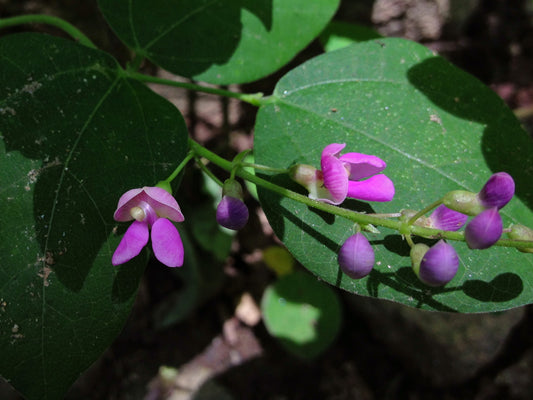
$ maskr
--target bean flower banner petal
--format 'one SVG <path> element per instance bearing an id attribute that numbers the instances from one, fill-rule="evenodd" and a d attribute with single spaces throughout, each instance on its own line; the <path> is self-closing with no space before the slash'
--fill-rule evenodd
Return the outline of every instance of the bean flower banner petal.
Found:
<path id="1" fill-rule="evenodd" d="M 421 210 L 450 191 L 459 189 L 478 192 L 492 173 L 504 171 L 512 175 L 516 183 L 516 195 L 501 212 L 505 227 L 515 222 L 533 226 L 533 148 L 531 140 L 512 113 L 498 96 L 476 79 L 452 65 L 423 46 L 403 39 L 378 39 L 360 43 L 316 57 L 286 74 L 278 83 L 269 103 L 260 108 L 255 127 L 255 157 L 257 163 L 285 168 L 301 162 L 320 168 L 321 151 L 330 143 L 346 143 L 345 152 L 356 152 L 378 156 L 387 162 L 385 173 L 394 182 L 396 193 L 393 201 L 376 203 L 348 200 L 340 206 L 366 213 L 396 213 L 403 209 Z M 461 263 L 455 278 L 444 287 L 431 287 L 419 282 L 410 266 L 409 247 L 400 234 L 381 227 L 379 233 L 364 233 L 374 248 L 376 261 L 373 271 L 363 279 L 352 279 L 340 271 L 337 256 L 342 243 L 355 232 L 354 224 L 346 219 L 322 213 L 302 204 L 260 189 L 259 198 L 273 230 L 300 262 L 322 280 L 355 294 L 390 300 L 423 309 L 462 312 L 485 312 L 502 310 L 530 303 L 533 299 L 533 257 L 511 248 L 494 247 L 486 251 L 470 250 L 464 242 L 453 242 Z M 305 189 L 280 174 L 266 177 L 307 196 Z"/>
<path id="2" fill-rule="evenodd" d="M 0 87 L 0 204 L 2 217 L 0 229 L 0 373 L 28 399 L 60 399 L 76 378 L 97 359 L 119 333 L 130 312 L 147 259 L 146 254 L 118 267 L 111 266 L 111 256 L 126 228 L 113 221 L 113 213 L 119 196 L 129 188 L 151 185 L 172 172 L 176 161 L 184 158 L 187 151 L 187 132 L 183 118 L 176 108 L 141 84 L 127 79 L 113 57 L 70 41 L 39 34 L 17 34 L 0 38 L 0 79 L 8 84 Z"/>

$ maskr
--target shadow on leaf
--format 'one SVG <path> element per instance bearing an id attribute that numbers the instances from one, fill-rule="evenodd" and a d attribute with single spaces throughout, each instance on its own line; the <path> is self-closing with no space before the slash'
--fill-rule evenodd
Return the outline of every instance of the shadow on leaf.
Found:
<path id="1" fill-rule="evenodd" d="M 466 120 L 479 122 L 485 126 L 483 135 L 481 139 L 481 149 L 488 167 L 494 172 L 505 171 L 512 175 L 516 183 L 516 194 L 533 211 L 533 191 L 530 184 L 533 179 L 533 142 L 520 126 L 519 122 L 505 105 L 503 101 L 490 89 L 465 72 L 457 68 L 441 57 L 434 57 L 425 60 L 411 68 L 408 72 L 408 78 L 411 83 L 437 106 L 447 112 Z M 484 182 L 480 182 L 480 187 L 472 190 L 479 190 Z"/>

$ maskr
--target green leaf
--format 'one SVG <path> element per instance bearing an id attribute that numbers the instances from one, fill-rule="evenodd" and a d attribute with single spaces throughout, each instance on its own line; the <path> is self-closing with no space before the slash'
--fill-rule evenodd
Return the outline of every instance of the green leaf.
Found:
<path id="1" fill-rule="evenodd" d="M 419 210 L 442 197 L 448 190 L 463 189 L 477 192 L 493 172 L 508 171 L 514 178 L 517 186 L 515 198 L 501 211 L 505 224 L 518 222 L 533 227 L 533 186 L 533 145 L 512 113 L 498 96 L 473 77 L 460 70 L 421 45 L 403 39 L 381 39 L 361 43 L 317 57 L 291 71 L 278 82 L 271 103 L 260 108 L 256 123 L 254 152 L 257 163 L 282 168 L 298 163 L 307 163 L 319 168 L 322 149 L 329 143 L 348 143 L 345 152 L 358 152 L 377 155 L 388 163 L 385 173 L 395 182 L 396 196 L 392 202 L 371 204 L 350 200 L 343 203 L 343 207 L 365 212 L 396 212 L 406 208 Z M 497 311 L 533 302 L 533 256 L 508 248 L 497 247 L 482 251 L 470 251 L 463 242 L 453 243 L 461 259 L 457 276 L 445 288 L 430 288 L 418 282 L 410 267 L 409 248 L 398 232 L 379 227 L 381 234 L 367 234 L 376 254 L 376 264 L 371 274 L 360 280 L 353 280 L 341 272 L 337 262 L 337 251 L 354 229 L 353 224 L 342 218 L 322 213 L 294 201 L 260 189 L 260 200 L 276 234 L 301 263 L 325 281 L 353 293 L 390 300 L 425 309 L 467 312 Z M 273 181 L 304 194 L 302 187 L 291 182 L 286 175 L 272 176 Z"/>
<path id="2" fill-rule="evenodd" d="M 364 26 L 337 21 L 332 21 L 320 35 L 320 40 L 327 52 L 339 49 L 350 45 L 359 42 L 374 39 L 378 39 L 383 37 L 379 33 L 372 29 Z"/>
<path id="3" fill-rule="evenodd" d="M 251 82 L 272 73 L 290 61 L 294 56 L 314 39 L 327 24 L 337 9 L 340 0 L 325 0 L 310 2 L 306 0 L 141 0 L 133 1 L 99 0 L 98 4 L 105 18 L 120 39 L 136 52 L 146 57 L 156 64 L 176 74 L 207 82 L 222 84 Z"/>
<path id="4" fill-rule="evenodd" d="M 28 399 L 60 399 L 74 380 L 108 347 L 119 332 L 130 312 L 147 259 L 145 254 L 118 268 L 111 265 L 111 256 L 126 228 L 125 224 L 116 225 L 112 217 L 119 198 L 128 189 L 154 184 L 171 173 L 187 152 L 187 133 L 183 118 L 174 106 L 137 82 L 127 79 L 115 60 L 108 55 L 66 40 L 38 34 L 19 34 L 0 38 L 0 202 L 2 206 L 2 223 L 0 227 L 0 345 L 2 349 L 0 373 Z"/>
<path id="5" fill-rule="evenodd" d="M 265 324 L 270 334 L 278 339 L 283 346 L 290 352 L 304 359 L 312 359 L 326 350 L 336 337 L 341 323 L 341 305 L 336 293 L 329 287 L 322 284 L 309 274 L 301 271 L 297 271 L 288 275 L 285 275 L 265 290 L 261 303 L 261 307 Z"/>

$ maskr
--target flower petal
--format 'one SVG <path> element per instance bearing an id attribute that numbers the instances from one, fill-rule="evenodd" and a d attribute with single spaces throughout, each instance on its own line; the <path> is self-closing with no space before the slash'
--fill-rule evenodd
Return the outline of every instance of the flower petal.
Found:
<path id="1" fill-rule="evenodd" d="M 503 231 L 503 225 L 501 217 L 496 206 L 482 212 L 472 219 L 467 225 L 464 232 L 466 243 L 470 249 L 485 249 L 490 247 L 500 239 Z"/>
<path id="2" fill-rule="evenodd" d="M 354 279 L 359 279 L 369 274 L 374 266 L 375 258 L 374 252 L 372 247 L 366 238 L 362 233 L 357 233 L 348 238 L 341 247 L 338 256 L 338 263 L 344 273 Z"/>
<path id="3" fill-rule="evenodd" d="M 459 264 L 459 259 L 454 247 L 441 239 L 428 250 L 423 257 L 420 264 L 419 275 L 420 280 L 430 286 L 441 286 L 447 283 L 453 279 L 457 272 Z"/>
<path id="4" fill-rule="evenodd" d="M 358 180 L 372 176 L 381 172 L 386 168 L 386 162 L 376 156 L 353 152 L 351 153 L 347 153 L 339 157 L 340 160 L 349 165 L 348 169 L 350 173 L 349 178 L 351 180 Z"/>
<path id="5" fill-rule="evenodd" d="M 141 187 L 136 189 L 132 189 L 124 193 L 120 198 L 118 203 L 117 208 L 114 214 L 114 219 L 117 221 L 124 222 L 132 220 L 134 218 L 130 214 L 130 209 L 136 205 L 136 201 L 137 201 L 136 197 L 144 191 Z"/>
<path id="6" fill-rule="evenodd" d="M 333 143 L 328 145 L 327 145 L 322 152 L 322 157 L 329 156 L 333 156 L 338 158 L 340 152 L 345 148 L 346 144 L 343 144 Z"/>
<path id="7" fill-rule="evenodd" d="M 448 208 L 443 204 L 435 209 L 429 218 L 430 222 L 429 226 L 436 229 L 440 229 L 448 231 L 456 231 L 462 227 L 466 223 L 468 216 L 459 212 L 452 210 Z"/>
<path id="8" fill-rule="evenodd" d="M 347 171 L 342 162 L 336 157 L 330 155 L 328 156 L 322 156 L 321 161 L 322 172 L 324 183 L 324 187 L 330 192 L 333 204 L 340 204 L 345 200 L 348 190 L 348 180 Z"/>
<path id="9" fill-rule="evenodd" d="M 130 260 L 139 254 L 143 247 L 148 243 L 149 237 L 149 233 L 148 224 L 144 222 L 134 221 L 127 230 L 112 257 L 112 264 L 116 266 L 117 265 L 122 264 Z"/>
<path id="10" fill-rule="evenodd" d="M 146 194 L 150 200 L 146 200 L 155 210 L 160 218 L 167 218 L 173 221 L 180 222 L 184 221 L 184 217 L 178 204 L 174 197 L 164 189 L 157 187 L 144 187 L 143 189 Z"/>
<path id="11" fill-rule="evenodd" d="M 385 175 L 379 174 L 362 181 L 348 181 L 348 190 L 347 197 L 368 201 L 385 202 L 393 199 L 395 192 L 394 183 Z"/>
<path id="12" fill-rule="evenodd" d="M 515 184 L 513 179 L 507 172 L 498 172 L 491 176 L 478 194 L 479 199 L 482 205 L 487 208 L 496 207 L 500 209 L 506 205 L 511 200 L 514 195 L 515 189 Z"/>
<path id="13" fill-rule="evenodd" d="M 165 218 L 160 218 L 153 224 L 151 233 L 152 245 L 153 250 L 156 257 L 159 261 L 169 267 L 178 267 L 183 265 L 184 255 L 183 245 L 178 231 L 172 222 Z"/>
<path id="14" fill-rule="evenodd" d="M 247 223 L 249 216 L 249 212 L 247 207 L 241 199 L 225 195 L 217 206 L 216 215 L 216 219 L 219 224 L 227 229 L 236 230 L 242 229 Z"/>

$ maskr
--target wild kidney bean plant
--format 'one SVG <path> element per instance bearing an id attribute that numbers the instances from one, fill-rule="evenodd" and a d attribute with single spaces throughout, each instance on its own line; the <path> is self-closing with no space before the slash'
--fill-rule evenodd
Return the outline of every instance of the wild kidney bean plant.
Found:
<path id="1" fill-rule="evenodd" d="M 72 40 L 36 33 L 19 33 L 0 36 L 0 180 L 1 212 L 0 237 L 0 374 L 29 399 L 61 398 L 75 379 L 107 348 L 120 331 L 131 310 L 141 276 L 151 253 L 164 268 L 173 267 L 192 281 L 199 279 L 191 238 L 184 224 L 201 231 L 207 220 L 233 230 L 242 228 L 249 219 L 241 188 L 242 182 L 257 188 L 258 199 L 276 235 L 299 262 L 323 282 L 313 281 L 321 287 L 333 286 L 355 294 L 393 301 L 420 309 L 468 313 L 498 311 L 533 303 L 533 145 L 513 114 L 489 88 L 421 45 L 404 39 L 369 37 L 366 30 L 350 45 L 312 58 L 281 77 L 272 94 L 231 92 L 224 85 L 254 82 L 278 70 L 325 30 L 334 38 L 332 19 L 340 0 L 262 0 L 250 2 L 234 0 L 97 0 L 102 14 L 114 33 L 131 50 L 132 60 L 124 67 L 69 23 L 50 16 L 28 15 L 0 20 L 0 28 L 29 23 L 53 24 L 72 36 Z M 228 161 L 191 139 L 180 110 L 148 87 L 148 82 L 238 99 L 257 107 L 253 148 Z M 181 173 L 195 163 L 205 176 L 224 187 L 216 212 L 207 213 L 198 205 L 179 202 Z M 139 72 L 143 59 L 190 81 L 164 79 Z M 175 300 L 180 304 L 194 303 L 196 294 Z M 226 170 L 227 180 L 221 183 L 212 172 Z"/>

